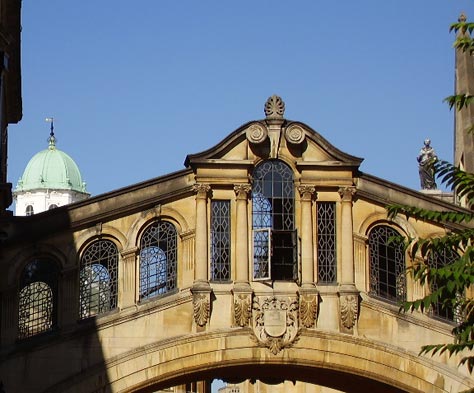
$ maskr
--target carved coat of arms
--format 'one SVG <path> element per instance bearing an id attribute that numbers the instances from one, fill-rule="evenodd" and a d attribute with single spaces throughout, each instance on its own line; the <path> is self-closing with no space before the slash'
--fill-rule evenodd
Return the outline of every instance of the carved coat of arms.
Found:
<path id="1" fill-rule="evenodd" d="M 297 339 L 299 334 L 298 319 L 298 302 L 297 298 L 255 297 L 253 303 L 253 327 L 256 339 L 260 345 L 268 347 L 273 354 L 279 353 L 283 348 L 291 346 Z"/>

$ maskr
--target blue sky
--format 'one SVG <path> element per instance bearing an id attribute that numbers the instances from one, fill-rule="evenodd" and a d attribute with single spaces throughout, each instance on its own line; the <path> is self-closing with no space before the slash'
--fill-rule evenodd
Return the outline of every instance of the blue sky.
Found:
<path id="1" fill-rule="evenodd" d="M 264 117 L 263 105 L 269 95 L 278 94 L 286 101 L 286 118 L 305 122 L 341 150 L 364 159 L 362 171 L 419 190 L 416 156 L 428 136 L 441 159 L 453 160 L 453 114 L 441 100 L 453 92 L 454 61 L 453 36 L 447 29 L 463 10 L 474 19 L 474 3 L 470 0 L 360 0 L 334 1 L 296 0 L 292 1 L 244 0 L 237 2 L 202 0 L 113 0 L 23 0 L 22 5 L 22 26 L 23 120 L 10 128 L 8 178 L 15 185 L 29 159 L 47 146 L 49 126 L 43 119 L 53 115 L 59 148 L 71 155 L 80 167 L 89 192 L 96 195 L 181 169 L 186 155 L 212 147 L 243 123 Z"/>

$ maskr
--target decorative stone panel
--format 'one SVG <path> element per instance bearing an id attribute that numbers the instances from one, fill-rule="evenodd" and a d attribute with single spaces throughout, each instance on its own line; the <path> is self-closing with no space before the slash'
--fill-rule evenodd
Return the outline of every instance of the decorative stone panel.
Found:
<path id="1" fill-rule="evenodd" d="M 266 347 L 275 355 L 279 353 L 282 349 L 292 346 L 298 339 L 300 333 L 298 315 L 299 303 L 297 297 L 255 297 L 253 303 L 252 309 L 253 313 L 253 329 L 258 345 Z"/>

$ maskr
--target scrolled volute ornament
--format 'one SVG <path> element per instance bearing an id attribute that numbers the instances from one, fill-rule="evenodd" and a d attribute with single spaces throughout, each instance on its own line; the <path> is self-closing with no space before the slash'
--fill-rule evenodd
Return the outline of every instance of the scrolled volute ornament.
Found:
<path id="1" fill-rule="evenodd" d="M 285 105 L 283 101 L 280 97 L 276 95 L 272 95 L 272 96 L 268 98 L 265 104 L 264 111 L 267 119 L 283 119 L 284 112 L 285 110 Z"/>
<path id="2" fill-rule="evenodd" d="M 249 142 L 255 144 L 259 144 L 264 142 L 268 137 L 268 133 L 267 128 L 260 124 L 256 123 L 254 123 L 247 128 L 246 132 L 246 136 Z"/>
<path id="3" fill-rule="evenodd" d="M 294 124 L 286 128 L 285 133 L 285 138 L 287 142 L 293 145 L 298 145 L 304 142 L 305 138 L 305 133 L 302 127 L 298 125 Z"/>

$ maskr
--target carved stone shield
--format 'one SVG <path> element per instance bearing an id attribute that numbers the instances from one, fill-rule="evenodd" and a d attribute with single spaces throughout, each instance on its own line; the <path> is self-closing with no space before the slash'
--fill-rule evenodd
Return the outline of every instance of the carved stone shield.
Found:
<path id="1" fill-rule="evenodd" d="M 279 337 L 283 335 L 286 331 L 287 327 L 286 325 L 287 321 L 287 310 L 264 310 L 264 327 L 265 331 L 269 336 L 274 337 Z"/>

